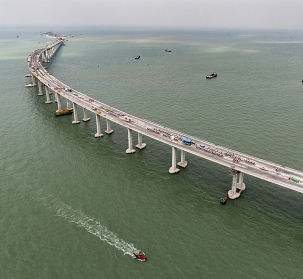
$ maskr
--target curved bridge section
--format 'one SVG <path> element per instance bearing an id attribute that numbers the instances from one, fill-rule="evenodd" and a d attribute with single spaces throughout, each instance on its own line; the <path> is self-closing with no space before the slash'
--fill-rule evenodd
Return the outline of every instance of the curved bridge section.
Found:
<path id="1" fill-rule="evenodd" d="M 25 86 L 38 86 L 39 90 L 39 95 L 44 95 L 43 86 L 45 89 L 46 103 L 53 103 L 50 99 L 51 90 L 55 93 L 55 100 L 58 106 L 57 115 L 73 114 L 73 124 L 81 123 L 78 117 L 78 107 L 83 108 L 84 121 L 90 121 L 87 112 L 89 111 L 95 115 L 96 119 L 96 132 L 95 137 L 102 137 L 101 128 L 101 117 L 106 120 L 106 128 L 105 133 L 110 134 L 114 131 L 111 128 L 111 122 L 114 122 L 126 128 L 128 132 L 128 147 L 125 153 L 133 153 L 137 150 L 133 148 L 133 132 L 138 133 L 138 142 L 135 147 L 139 149 L 145 148 L 146 144 L 142 142 L 142 135 L 149 137 L 166 144 L 170 146 L 172 150 L 172 164 L 169 169 L 170 174 L 176 173 L 180 170 L 177 166 L 184 168 L 188 165 L 185 159 L 186 152 L 219 164 L 228 167 L 233 177 L 231 190 L 228 192 L 229 198 L 234 199 L 240 196 L 241 192 L 245 190 L 245 185 L 243 178 L 245 173 L 256 177 L 290 189 L 299 192 L 303 193 L 303 172 L 288 168 L 272 162 L 267 161 L 233 150 L 206 141 L 202 139 L 196 138 L 141 118 L 134 116 L 105 104 L 71 88 L 47 72 L 42 64 L 49 62 L 58 49 L 64 44 L 63 40 L 60 40 L 34 51 L 28 56 L 27 61 L 28 66 L 31 72 L 32 83 Z M 61 103 L 61 98 L 65 98 L 67 107 L 62 110 Z M 180 150 L 181 159 L 177 164 L 177 151 Z"/>

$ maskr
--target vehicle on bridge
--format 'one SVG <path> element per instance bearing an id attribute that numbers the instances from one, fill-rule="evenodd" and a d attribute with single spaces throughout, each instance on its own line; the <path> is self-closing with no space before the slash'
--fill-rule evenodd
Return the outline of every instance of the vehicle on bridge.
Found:
<path id="1" fill-rule="evenodd" d="M 131 122 L 131 118 L 127 116 L 124 116 L 124 120 L 127 122 Z"/>
<path id="2" fill-rule="evenodd" d="M 185 137 L 182 137 L 181 139 L 183 143 L 190 146 L 191 144 L 195 144 L 194 143 L 192 140 Z"/>

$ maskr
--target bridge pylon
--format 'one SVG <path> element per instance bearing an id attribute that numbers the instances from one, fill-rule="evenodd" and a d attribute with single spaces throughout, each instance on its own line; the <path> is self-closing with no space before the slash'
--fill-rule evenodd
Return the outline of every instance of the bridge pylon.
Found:
<path id="1" fill-rule="evenodd" d="M 140 133 L 138 133 L 138 144 L 135 146 L 139 149 L 144 149 L 146 147 L 146 143 L 143 143 L 142 140 L 142 134 Z"/>
<path id="2" fill-rule="evenodd" d="M 128 129 L 128 149 L 126 151 L 127 154 L 131 154 L 136 152 L 137 151 L 133 148 L 132 133 L 132 129 L 128 128 L 127 131 Z"/>
<path id="3" fill-rule="evenodd" d="M 104 131 L 108 134 L 109 134 L 113 133 L 113 129 L 112 131 L 109 119 L 106 119 L 107 129 Z"/>
<path id="4" fill-rule="evenodd" d="M 73 119 L 72 124 L 79 124 L 80 122 L 78 118 L 77 104 L 73 102 L 73 109 L 74 121 Z"/>
<path id="5" fill-rule="evenodd" d="M 38 89 L 39 91 L 38 96 L 43 96 L 42 85 L 45 85 L 43 84 L 42 83 L 39 79 L 38 81 Z"/>
<path id="6" fill-rule="evenodd" d="M 228 195 L 230 199 L 235 199 L 239 197 L 240 197 L 241 194 L 246 188 L 244 181 L 243 183 L 244 173 L 239 171 L 232 169 L 231 172 L 233 176 L 232 186 L 231 190 L 228 191 Z"/>
<path id="7" fill-rule="evenodd" d="M 90 119 L 87 115 L 87 109 L 85 108 L 83 108 L 83 119 L 81 119 L 85 122 L 89 121 Z"/>
<path id="8" fill-rule="evenodd" d="M 96 119 L 97 133 L 95 134 L 95 138 L 101 137 L 104 135 L 101 133 L 101 129 L 100 116 L 99 114 L 96 114 Z"/>
<path id="9" fill-rule="evenodd" d="M 50 99 L 50 91 L 49 87 L 45 86 L 46 95 L 46 99 L 45 103 L 48 104 L 52 103 L 52 101 Z"/>
<path id="10" fill-rule="evenodd" d="M 177 148 L 172 146 L 172 165 L 169 169 L 169 173 L 172 174 L 177 173 L 181 170 L 176 167 L 177 164 L 176 161 L 176 152 Z"/>
<path id="11" fill-rule="evenodd" d="M 185 151 L 183 150 L 181 150 L 181 161 L 177 163 L 177 165 L 182 167 L 185 168 L 186 168 L 188 163 L 187 162 L 186 160 L 185 162 Z"/>

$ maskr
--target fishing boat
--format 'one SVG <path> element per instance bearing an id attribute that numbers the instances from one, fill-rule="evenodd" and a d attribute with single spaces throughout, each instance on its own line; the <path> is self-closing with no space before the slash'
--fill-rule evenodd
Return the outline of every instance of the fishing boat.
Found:
<path id="1" fill-rule="evenodd" d="M 211 74 L 206 76 L 207 79 L 211 79 L 212 78 L 217 77 L 217 73 L 215 72 Z"/>
<path id="2" fill-rule="evenodd" d="M 137 253 L 133 253 L 134 257 L 134 259 L 136 259 L 140 261 L 146 261 L 147 259 L 146 255 L 145 254 L 142 250 L 138 251 Z"/>
<path id="3" fill-rule="evenodd" d="M 139 55 L 134 58 L 136 59 L 140 59 L 140 55 Z"/>
<path id="4" fill-rule="evenodd" d="M 228 196 L 225 196 L 221 198 L 220 201 L 221 204 L 225 204 L 228 200 Z"/>
<path id="5" fill-rule="evenodd" d="M 71 114 L 73 113 L 73 109 L 71 108 L 66 108 L 62 110 L 57 110 L 54 115 L 57 116 L 61 116 Z"/>
<path id="6" fill-rule="evenodd" d="M 171 50 L 167 49 L 165 49 L 165 52 L 171 52 Z"/>

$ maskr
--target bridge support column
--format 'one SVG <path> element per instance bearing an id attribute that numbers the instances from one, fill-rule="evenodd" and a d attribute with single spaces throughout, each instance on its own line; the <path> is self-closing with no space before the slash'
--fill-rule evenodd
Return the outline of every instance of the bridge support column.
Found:
<path id="1" fill-rule="evenodd" d="M 74 121 L 72 121 L 72 124 L 78 124 L 81 122 L 78 120 L 77 105 L 76 103 L 73 103 L 73 107 Z"/>
<path id="2" fill-rule="evenodd" d="M 42 83 L 39 79 L 38 81 L 38 89 L 39 91 L 38 96 L 43 96 L 42 87 Z"/>
<path id="3" fill-rule="evenodd" d="M 46 60 L 46 56 L 45 52 L 46 54 L 45 50 L 44 53 L 43 51 L 41 55 L 42 59 L 42 62 L 47 62 Z"/>
<path id="4" fill-rule="evenodd" d="M 177 163 L 177 165 L 182 167 L 185 168 L 187 166 L 187 162 L 185 160 L 185 151 L 183 150 L 181 150 L 181 161 Z"/>
<path id="5" fill-rule="evenodd" d="M 44 60 L 46 63 L 50 62 L 50 55 L 48 50 L 47 49 L 44 53 Z"/>
<path id="6" fill-rule="evenodd" d="M 144 149 L 146 147 L 146 143 L 142 143 L 142 134 L 140 133 L 138 133 L 138 144 L 135 146 L 139 149 Z"/>
<path id="7" fill-rule="evenodd" d="M 83 108 L 83 112 L 84 116 L 83 121 L 86 122 L 90 120 L 91 119 L 87 117 L 87 109 L 85 108 Z"/>
<path id="8" fill-rule="evenodd" d="M 46 102 L 44 103 L 49 104 L 53 102 L 50 100 L 50 91 L 49 87 L 45 86 L 46 96 Z"/>
<path id="9" fill-rule="evenodd" d="M 128 144 L 129 146 L 127 150 L 126 149 L 126 153 L 130 154 L 135 152 L 137 150 L 133 149 L 132 134 L 132 130 L 128 128 Z"/>
<path id="10" fill-rule="evenodd" d="M 31 75 L 32 79 L 32 86 L 37 86 L 37 79 L 33 74 Z"/>
<path id="11" fill-rule="evenodd" d="M 176 166 L 176 148 L 174 147 L 172 147 L 172 165 L 169 170 L 169 173 L 172 174 L 176 173 L 180 171 Z"/>
<path id="12" fill-rule="evenodd" d="M 62 110 L 61 106 L 61 102 L 60 95 L 56 93 L 56 99 L 58 107 L 58 110 Z"/>
<path id="13" fill-rule="evenodd" d="M 106 119 L 107 129 L 104 131 L 108 134 L 114 133 L 113 132 L 113 130 L 111 128 L 109 119 Z"/>
<path id="14" fill-rule="evenodd" d="M 45 61 L 46 63 L 50 63 L 52 61 L 50 60 L 54 53 L 53 51 L 54 47 L 53 48 L 46 50 L 44 54 L 45 54 Z"/>
<path id="15" fill-rule="evenodd" d="M 71 101 L 68 99 L 66 99 L 67 110 L 68 109 L 70 109 L 71 105 Z"/>
<path id="16" fill-rule="evenodd" d="M 230 199 L 236 199 L 236 198 L 240 197 L 241 193 L 246 189 L 244 181 L 243 183 L 244 173 L 234 170 L 232 170 L 233 178 L 232 185 L 232 189 L 228 191 L 228 195 Z M 238 190 L 240 191 L 237 191 Z"/>
<path id="17" fill-rule="evenodd" d="M 97 132 L 95 135 L 95 138 L 100 137 L 104 136 L 103 135 L 101 132 L 101 126 L 100 119 L 100 115 L 96 114 L 96 118 Z"/>

